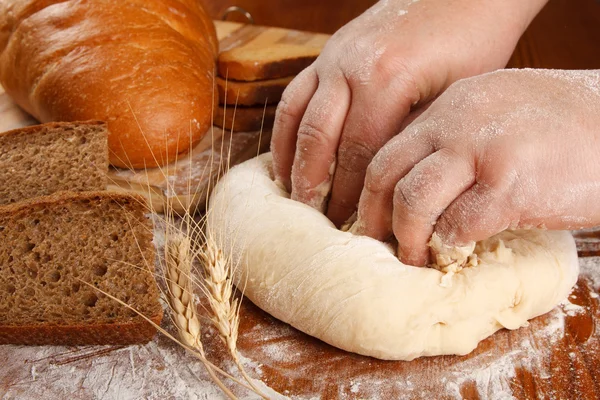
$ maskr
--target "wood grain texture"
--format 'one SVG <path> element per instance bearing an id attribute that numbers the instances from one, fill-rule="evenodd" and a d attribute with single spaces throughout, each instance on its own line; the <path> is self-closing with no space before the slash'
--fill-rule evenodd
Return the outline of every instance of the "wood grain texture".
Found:
<path id="1" fill-rule="evenodd" d="M 322 48 L 330 37 L 328 34 L 315 33 L 274 27 L 255 25 L 249 25 L 231 22 L 215 21 L 220 45 L 219 50 L 223 52 L 236 48 L 247 48 L 251 49 L 268 47 L 274 45 L 301 45 L 310 48 Z"/>
<path id="2" fill-rule="evenodd" d="M 533 21 L 520 40 L 510 61 L 508 66 L 519 68 L 524 67 L 570 69 L 600 69 L 600 0 L 550 0 L 546 6 Z"/>

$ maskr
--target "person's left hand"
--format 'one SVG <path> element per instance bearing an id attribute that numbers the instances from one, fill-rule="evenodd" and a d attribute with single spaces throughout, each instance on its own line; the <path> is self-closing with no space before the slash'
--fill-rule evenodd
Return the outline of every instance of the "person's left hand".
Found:
<path id="1" fill-rule="evenodd" d="M 447 245 L 462 245 L 487 238 L 504 230 L 525 228 L 572 229 L 600 224 L 600 71 L 505 70 L 456 82 L 429 107 L 423 114 L 379 151 L 369 166 L 358 208 L 358 219 L 353 231 L 381 240 L 389 238 L 392 232 L 398 241 L 398 254 L 402 262 L 413 265 L 424 265 L 428 258 L 427 242 L 435 231 Z"/>

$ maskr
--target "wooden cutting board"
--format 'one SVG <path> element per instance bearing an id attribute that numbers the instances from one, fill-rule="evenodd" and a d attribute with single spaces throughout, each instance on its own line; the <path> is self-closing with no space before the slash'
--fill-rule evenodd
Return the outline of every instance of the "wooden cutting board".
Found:
<path id="1" fill-rule="evenodd" d="M 225 132 L 217 127 L 213 127 L 202 141 L 187 155 L 175 162 L 163 167 L 144 170 L 127 170 L 114 168 L 108 173 L 112 189 L 138 193 L 147 198 L 157 212 L 162 212 L 167 203 L 179 212 L 186 210 L 200 210 L 204 209 L 208 191 L 217 178 L 227 166 L 233 166 L 269 149 L 270 130 L 246 132 Z M 311 47 L 322 47 L 330 36 L 328 35 L 220 21 L 215 21 L 221 51 L 239 47 L 254 48 L 285 44 L 301 45 Z M 37 123 L 34 119 L 18 108 L 0 86 L 0 132 Z"/>

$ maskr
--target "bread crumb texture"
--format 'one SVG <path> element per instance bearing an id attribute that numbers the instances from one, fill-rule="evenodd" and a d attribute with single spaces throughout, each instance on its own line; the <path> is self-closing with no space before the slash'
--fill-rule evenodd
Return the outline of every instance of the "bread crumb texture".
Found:
<path id="1" fill-rule="evenodd" d="M 104 291 L 126 303 L 154 321 L 160 321 L 162 310 L 154 277 L 155 252 L 152 242 L 152 230 L 141 199 L 127 195 L 107 192 L 68 193 L 63 191 L 54 195 L 0 207 L 0 343 L 14 343 L 6 332 L 28 331 L 38 332 L 60 332 L 68 343 L 113 343 L 150 340 L 154 329 L 136 313 L 100 292 Z M 65 343 L 59 338 L 36 338 L 35 343 Z M 112 330 L 105 325 L 114 326 Z"/>
<path id="2" fill-rule="evenodd" d="M 49 123 L 0 133 L 0 204 L 7 204 L 34 197 L 46 195 L 63 190 L 77 191 L 104 190 L 107 184 L 108 159 L 107 130 L 105 123 L 89 121 L 78 123 Z"/>

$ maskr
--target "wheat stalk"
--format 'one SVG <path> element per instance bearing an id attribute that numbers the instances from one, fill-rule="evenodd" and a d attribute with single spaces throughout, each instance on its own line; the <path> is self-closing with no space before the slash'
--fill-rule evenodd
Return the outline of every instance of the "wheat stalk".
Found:
<path id="1" fill-rule="evenodd" d="M 235 395 L 227 388 L 215 373 L 212 366 L 204 361 L 206 359 L 204 348 L 201 341 L 201 325 L 197 313 L 192 289 L 191 270 L 193 259 L 190 237 L 182 234 L 175 234 L 165 242 L 165 255 L 168 301 L 174 314 L 174 322 L 178 330 L 180 339 L 184 345 L 197 351 L 201 356 L 200 358 L 212 379 L 230 399 L 236 399 Z"/>
<path id="2" fill-rule="evenodd" d="M 222 251 L 210 233 L 206 237 L 206 241 L 203 251 L 199 252 L 200 260 L 205 272 L 204 280 L 209 304 L 213 313 L 211 321 L 219 333 L 221 339 L 227 348 L 235 364 L 243 377 L 257 394 L 266 400 L 267 398 L 255 385 L 243 366 L 239 357 L 237 350 L 237 343 L 239 323 L 239 307 L 238 299 L 232 299 L 233 291 L 233 284 L 231 274 L 231 262 L 225 258 Z"/>

